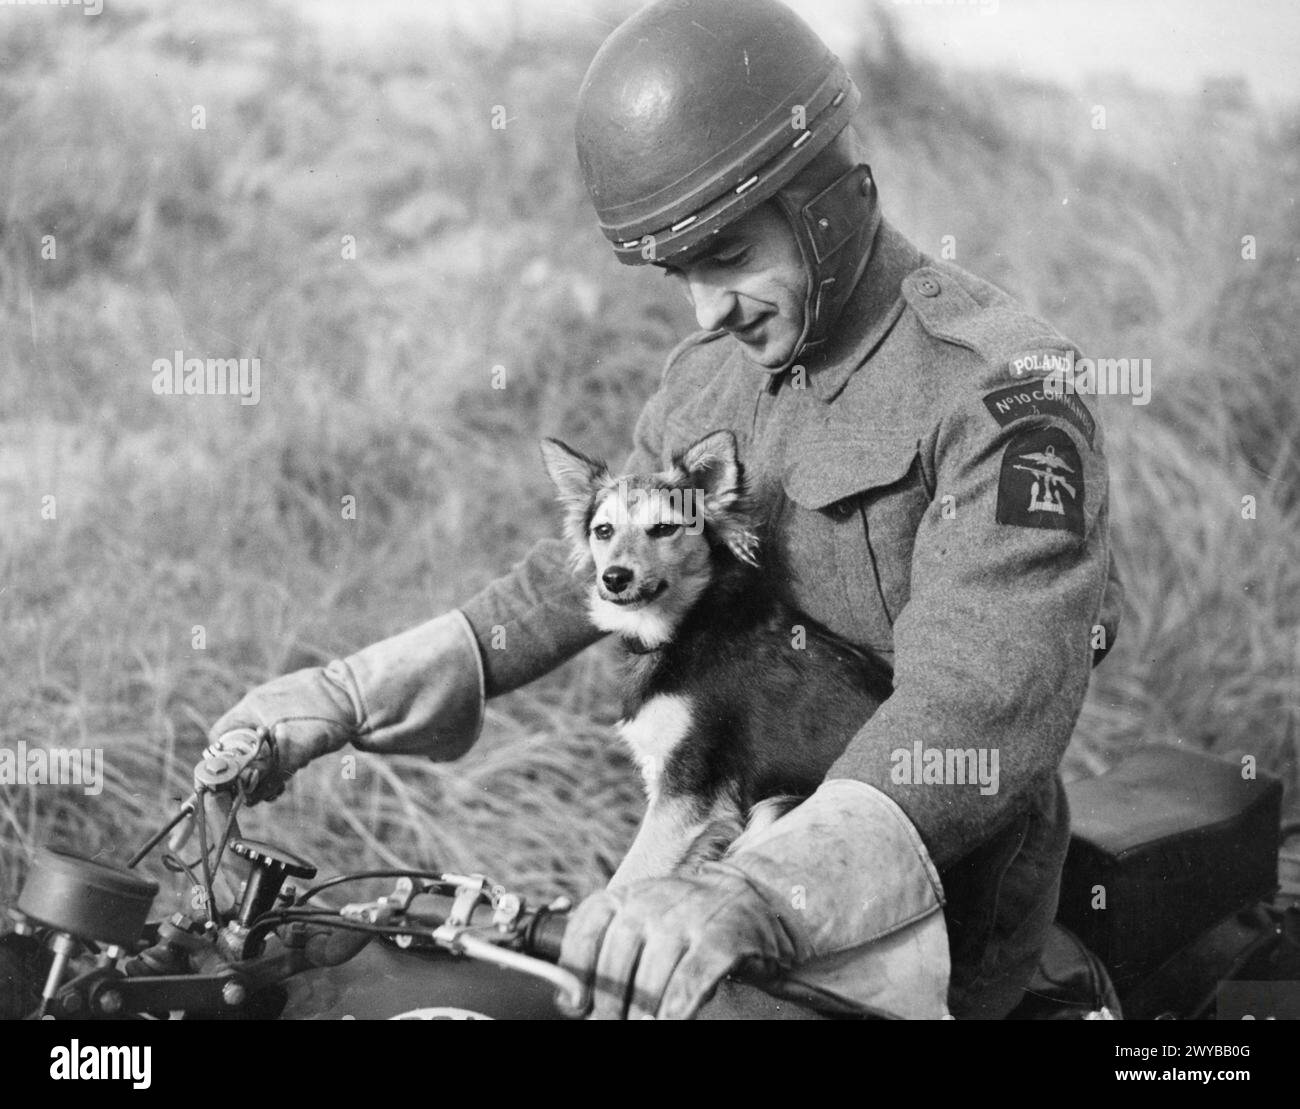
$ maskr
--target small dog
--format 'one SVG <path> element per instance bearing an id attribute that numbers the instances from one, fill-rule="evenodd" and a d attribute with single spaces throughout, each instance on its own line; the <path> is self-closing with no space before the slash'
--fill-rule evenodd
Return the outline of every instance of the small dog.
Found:
<path id="1" fill-rule="evenodd" d="M 543 458 L 562 505 L 575 572 L 594 575 L 589 607 L 595 626 L 621 636 L 627 685 L 620 729 L 643 773 L 649 807 L 631 848 L 609 885 L 691 869 L 723 855 L 743 831 L 768 826 L 818 787 L 853 735 L 892 691 L 892 673 L 883 660 L 844 641 L 782 601 L 759 567 L 757 525 L 731 431 L 712 432 L 675 456 L 669 471 L 614 477 L 605 465 L 551 438 L 542 443 Z"/>

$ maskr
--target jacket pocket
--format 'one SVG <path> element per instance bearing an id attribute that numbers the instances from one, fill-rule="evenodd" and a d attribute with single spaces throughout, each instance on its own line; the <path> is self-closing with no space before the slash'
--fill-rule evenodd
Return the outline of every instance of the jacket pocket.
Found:
<path id="1" fill-rule="evenodd" d="M 915 534 L 930 500 L 921 472 L 915 436 L 828 428 L 803 438 L 785 466 L 782 482 L 786 500 L 779 524 L 780 548 L 796 605 L 841 635 L 884 652 L 892 651 L 892 624 L 910 596 L 911 563 Z"/>

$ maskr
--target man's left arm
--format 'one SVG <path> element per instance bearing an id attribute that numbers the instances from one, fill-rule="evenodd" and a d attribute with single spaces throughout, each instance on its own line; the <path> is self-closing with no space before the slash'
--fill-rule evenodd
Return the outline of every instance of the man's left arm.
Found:
<path id="1" fill-rule="evenodd" d="M 806 909 L 800 916 L 810 958 L 829 958 L 873 942 L 899 925 L 899 906 L 938 908 L 940 894 L 931 876 L 965 856 L 1021 813 L 1038 786 L 1056 772 L 1081 708 L 1094 655 L 1112 643 L 1118 612 L 1103 603 L 1110 566 L 1107 471 L 1100 426 L 1082 396 L 1043 406 L 1056 413 L 1000 424 L 983 401 L 995 383 L 953 404 L 921 448 L 922 469 L 934 495 L 915 536 L 910 599 L 895 621 L 895 691 L 851 741 L 816 793 L 774 827 L 758 848 L 742 848 L 730 859 L 778 905 L 794 885 L 805 891 Z M 871 848 L 871 829 L 893 814 L 914 830 L 915 838 L 894 835 L 889 853 Z M 822 825 L 818 852 L 806 849 L 798 825 Z"/>
<path id="2" fill-rule="evenodd" d="M 1056 772 L 1083 704 L 1095 647 L 1110 646 L 1116 614 L 1101 611 L 1109 570 L 1107 471 L 1101 431 L 1081 396 L 1069 397 L 1068 416 L 1045 416 L 1000 426 L 977 393 L 948 412 L 921 455 L 935 494 L 916 534 L 909 601 L 895 621 L 895 692 L 857 734 L 827 777 L 865 782 L 891 797 L 915 824 L 935 864 L 943 869 L 975 848 L 1016 816 L 1035 787 Z"/>

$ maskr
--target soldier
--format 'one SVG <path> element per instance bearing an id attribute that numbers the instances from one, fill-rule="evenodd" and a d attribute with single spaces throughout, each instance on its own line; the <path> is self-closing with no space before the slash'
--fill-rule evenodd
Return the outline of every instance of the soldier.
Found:
<path id="1" fill-rule="evenodd" d="M 1103 429 L 1083 398 L 1055 393 L 1016 367 L 1058 364 L 1076 353 L 1071 343 L 987 282 L 923 254 L 886 221 L 852 121 L 861 96 L 840 62 L 805 24 L 775 0 L 659 0 L 616 29 L 594 58 L 578 98 L 577 153 L 603 231 L 621 262 L 664 269 L 692 300 L 700 329 L 669 354 L 661 385 L 639 417 L 628 472 L 662 468 L 672 453 L 719 426 L 735 430 L 747 473 L 769 516 L 763 556 L 791 603 L 843 637 L 882 653 L 895 667 L 895 692 L 861 728 L 817 792 L 742 850 L 694 875 L 648 880 L 592 895 L 574 913 L 562 959 L 592 990 L 595 1016 L 693 1016 L 738 965 L 786 971 L 782 991 L 904 1016 L 1004 1017 L 1020 998 L 1054 916 L 1069 823 L 1058 770 L 1095 661 L 1113 641 L 1120 593 L 1111 571 Z M 539 677 L 598 639 L 560 539 L 541 541 L 517 567 L 456 610 L 324 667 L 297 671 L 254 689 L 213 727 L 214 738 L 241 726 L 269 729 L 275 755 L 262 763 L 257 796 L 271 798 L 298 767 L 348 743 L 366 751 L 458 757 L 477 739 L 485 700 Z M 951 753 L 991 752 L 1001 768 L 996 790 L 944 778 Z M 494 628 L 505 628 L 508 651 L 489 649 Z"/>

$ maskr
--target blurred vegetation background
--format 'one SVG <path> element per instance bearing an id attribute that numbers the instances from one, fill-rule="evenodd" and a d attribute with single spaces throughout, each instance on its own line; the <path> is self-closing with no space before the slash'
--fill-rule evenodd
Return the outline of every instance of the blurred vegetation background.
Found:
<path id="1" fill-rule="evenodd" d="M 288 8 L 249 2 L 148 7 L 0 11 L 0 743 L 105 748 L 105 792 L 0 785 L 0 903 L 11 903 L 28 850 L 44 841 L 123 861 L 186 790 L 207 724 L 259 680 L 332 658 L 456 605 L 558 526 L 534 443 L 556 434 L 617 460 L 671 345 L 695 325 L 667 282 L 617 266 L 596 229 L 578 178 L 570 131 L 580 76 L 610 26 L 637 5 L 611 2 L 597 20 L 557 9 L 478 36 L 401 26 L 367 41 L 333 42 Z M 1152 359 L 1153 402 L 1099 399 L 1110 439 L 1114 530 L 1129 595 L 1120 639 L 1095 677 L 1064 771 L 1095 775 L 1140 743 L 1179 744 L 1234 759 L 1249 753 L 1286 781 L 1293 816 L 1300 751 L 1300 396 L 1293 365 L 1299 345 L 1300 115 L 1255 106 L 1239 85 L 1188 98 L 1124 88 L 1106 99 L 1107 129 L 1094 131 L 1090 104 L 1057 85 L 942 70 L 906 48 L 888 14 L 863 4 L 864 46 L 849 62 L 865 96 L 860 122 L 889 217 L 932 255 L 953 235 L 958 263 L 1008 288 L 1097 356 Z M 583 893 L 607 877 L 639 819 L 639 785 L 609 726 L 618 712 L 608 653 L 599 647 L 533 687 L 492 704 L 482 743 L 459 764 L 361 756 L 354 781 L 333 755 L 301 773 L 284 799 L 247 815 L 245 832 L 270 836 L 332 870 L 395 863 L 478 869 L 537 894 Z M 153 395 L 151 365 L 179 348 L 189 357 L 259 357 L 262 401 Z M 507 127 L 491 128 L 493 106 L 506 106 Z M 44 496 L 56 497 L 57 519 L 41 518 Z"/>

